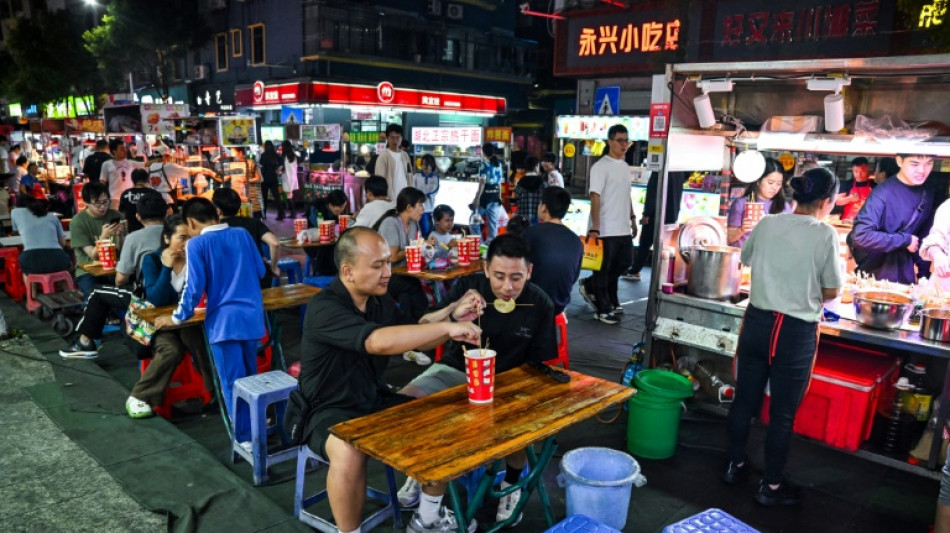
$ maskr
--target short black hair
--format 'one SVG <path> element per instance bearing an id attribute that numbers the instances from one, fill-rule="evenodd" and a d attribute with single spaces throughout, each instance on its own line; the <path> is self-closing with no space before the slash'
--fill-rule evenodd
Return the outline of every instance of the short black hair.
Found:
<path id="1" fill-rule="evenodd" d="M 455 217 L 455 212 L 449 205 L 443 204 L 434 207 L 433 214 L 433 220 L 438 221 L 442 220 L 446 216 Z"/>
<path id="2" fill-rule="evenodd" d="M 326 197 L 328 205 L 339 206 L 345 205 L 348 200 L 346 195 L 341 189 L 335 189 L 330 191 Z"/>
<path id="3" fill-rule="evenodd" d="M 401 125 L 392 123 L 394 124 L 388 124 L 385 131 L 387 138 L 391 132 L 394 132 L 403 135 L 403 129 Z"/>
<path id="4" fill-rule="evenodd" d="M 568 209 L 572 202 L 572 198 L 569 192 L 565 188 L 554 186 L 550 186 L 542 189 L 541 204 L 545 206 L 551 217 L 555 219 L 562 219 L 566 214 Z"/>
<path id="5" fill-rule="evenodd" d="M 100 139 L 96 141 L 95 145 L 95 149 L 98 151 L 109 147 L 109 142 L 104 139 Z"/>
<path id="6" fill-rule="evenodd" d="M 557 161 L 557 155 L 552 152 L 547 152 L 543 155 L 542 160 L 543 162 L 555 164 Z"/>
<path id="7" fill-rule="evenodd" d="M 28 159 L 25 155 L 19 155 L 15 161 L 15 165 L 18 166 L 23 165 L 21 164 L 27 163 Z"/>
<path id="8" fill-rule="evenodd" d="M 608 139 L 613 140 L 616 134 L 619 133 L 628 134 L 628 130 L 624 125 L 620 124 L 615 124 L 609 128 L 608 133 Z"/>
<path id="9" fill-rule="evenodd" d="M 370 193 L 375 197 L 384 197 L 388 195 L 389 188 L 388 183 L 384 177 L 376 175 L 373 175 L 366 179 L 364 186 L 365 190 Z"/>
<path id="10" fill-rule="evenodd" d="M 131 176 L 131 180 L 133 184 L 138 183 L 149 183 L 149 174 L 147 170 L 139 168 L 132 171 Z"/>
<path id="11" fill-rule="evenodd" d="M 854 158 L 851 162 L 851 166 L 869 165 L 869 162 L 867 158 L 862 156 L 861 156 Z"/>
<path id="12" fill-rule="evenodd" d="M 89 182 L 83 186 L 81 193 L 83 201 L 90 204 L 104 194 L 109 197 L 109 192 L 107 187 L 105 184 L 98 182 Z"/>
<path id="13" fill-rule="evenodd" d="M 145 194 L 140 198 L 136 204 L 136 212 L 143 221 L 163 221 L 168 211 L 168 205 L 161 194 L 155 191 L 155 194 Z"/>
<path id="14" fill-rule="evenodd" d="M 199 223 L 205 224 L 218 222 L 219 218 L 215 206 L 210 200 L 200 197 L 195 197 L 188 200 L 183 204 L 182 211 L 182 215 L 185 220 L 192 219 Z"/>
<path id="15" fill-rule="evenodd" d="M 234 190 L 229 188 L 218 188 L 214 190 L 212 197 L 212 202 L 215 207 L 220 210 L 223 217 L 230 217 L 234 216 L 240 211 L 241 203 L 240 195 Z"/>
<path id="16" fill-rule="evenodd" d="M 408 150 L 410 146 L 410 142 L 407 139 L 403 139 L 400 144 L 401 148 Z"/>
<path id="17" fill-rule="evenodd" d="M 523 259 L 527 262 L 529 262 L 528 258 L 530 250 L 528 243 L 522 237 L 509 234 L 503 234 L 492 240 L 488 248 L 487 255 L 487 262 L 490 263 L 493 258 L 497 256 L 510 258 Z"/>
<path id="18" fill-rule="evenodd" d="M 525 231 L 530 225 L 530 221 L 525 216 L 517 214 L 510 218 L 506 226 L 506 234 L 520 236 L 522 236 Z"/>
<path id="19" fill-rule="evenodd" d="M 122 139 L 118 138 L 113 138 L 109 140 L 109 152 L 114 152 L 118 147 L 126 145 Z"/>
<path id="20" fill-rule="evenodd" d="M 895 175 L 900 172 L 900 168 L 896 162 L 896 159 L 892 157 L 885 157 L 877 160 L 877 172 L 885 172 L 888 178 Z"/>
<path id="21" fill-rule="evenodd" d="M 525 163 L 525 169 L 529 172 L 533 171 L 538 168 L 539 161 L 536 157 L 532 155 L 527 157 Z"/>

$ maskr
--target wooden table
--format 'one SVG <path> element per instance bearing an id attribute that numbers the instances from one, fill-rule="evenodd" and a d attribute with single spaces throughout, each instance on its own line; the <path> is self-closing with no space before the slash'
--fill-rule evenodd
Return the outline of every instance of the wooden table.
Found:
<path id="1" fill-rule="evenodd" d="M 362 452 L 410 476 L 424 484 L 449 483 L 448 490 L 458 520 L 460 533 L 464 533 L 487 492 L 498 498 L 501 493 L 492 490 L 496 469 L 494 463 L 522 449 L 526 449 L 531 472 L 517 484 L 524 492 L 509 522 L 513 522 L 522 510 L 532 491 L 537 487 L 549 527 L 554 525 L 549 503 L 541 477 L 556 448 L 554 437 L 561 430 L 594 416 L 608 406 L 628 399 L 634 392 L 632 388 L 570 371 L 571 383 L 559 384 L 536 369 L 523 366 L 496 376 L 494 403 L 478 405 L 468 402 L 466 386 L 456 387 L 370 415 L 338 424 L 330 428 L 333 434 Z M 452 481 L 489 463 L 493 465 L 482 480 L 468 509 L 464 508 Z M 540 457 L 534 452 L 533 444 L 544 441 Z M 506 524 L 500 523 L 487 531 L 496 531 Z M 504 495 L 514 490 L 505 489 Z"/>
<path id="2" fill-rule="evenodd" d="M 116 269 L 114 268 L 106 270 L 102 266 L 100 262 L 91 262 L 77 265 L 80 269 L 96 277 L 114 276 L 116 273 Z"/>
<path id="3" fill-rule="evenodd" d="M 327 242 L 311 242 L 303 244 L 299 244 L 294 240 L 282 240 L 280 242 L 281 246 L 286 248 L 293 249 L 307 249 L 324 247 L 331 246 L 329 247 L 335 246 L 336 240 L 331 241 Z"/>
<path id="4" fill-rule="evenodd" d="M 444 291 L 440 289 L 439 284 L 472 274 L 482 272 L 483 268 L 483 261 L 477 260 L 472 262 L 467 266 L 455 266 L 443 271 L 422 270 L 411 274 L 405 266 L 393 267 L 392 272 L 396 274 L 413 277 L 421 280 L 422 282 L 430 284 L 431 288 L 436 300 L 436 304 L 439 305 L 443 302 L 443 292 L 448 293 L 447 286 Z"/>
<path id="5" fill-rule="evenodd" d="M 287 370 L 280 341 L 282 334 L 282 329 L 277 320 L 276 314 L 278 310 L 307 305 L 313 296 L 321 292 L 319 288 L 303 284 L 294 284 L 262 289 L 262 293 L 265 315 L 270 331 L 270 343 L 280 364 L 282 369 Z M 205 334 L 205 344 L 215 379 L 215 390 L 224 423 L 230 436 L 234 436 L 230 419 L 227 414 L 217 372 L 211 352 L 211 347 Z M 176 305 L 137 310 L 133 312 L 153 326 L 159 316 L 173 314 Z M 179 329 L 194 324 L 203 324 L 206 317 L 206 310 L 196 310 L 193 317 L 179 325 L 173 325 L 162 329 L 167 330 Z"/>

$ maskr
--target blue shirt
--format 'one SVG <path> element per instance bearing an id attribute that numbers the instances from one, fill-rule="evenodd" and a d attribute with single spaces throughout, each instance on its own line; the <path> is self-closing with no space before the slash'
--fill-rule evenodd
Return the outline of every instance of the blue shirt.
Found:
<path id="1" fill-rule="evenodd" d="M 12 229 L 19 232 L 23 241 L 24 251 L 38 249 L 63 249 L 59 239 L 64 235 L 61 223 L 51 212 L 42 217 L 36 217 L 32 212 L 25 208 L 14 208 L 11 213 Z"/>
<path id="2" fill-rule="evenodd" d="M 34 187 L 39 184 L 39 180 L 31 174 L 26 174 L 21 178 L 20 183 L 21 187 L 25 186 L 28 191 L 32 194 Z"/>
<path id="3" fill-rule="evenodd" d="M 202 234 L 189 240 L 186 246 L 187 280 L 178 306 L 172 316 L 174 323 L 184 322 L 194 315 L 194 309 L 199 303 L 203 294 L 207 294 L 207 310 L 205 323 L 209 342 L 214 343 L 227 341 L 254 340 L 262 338 L 265 334 L 263 305 L 260 282 L 265 273 L 263 261 L 249 232 L 242 228 L 231 228 L 223 223 L 203 228 Z"/>

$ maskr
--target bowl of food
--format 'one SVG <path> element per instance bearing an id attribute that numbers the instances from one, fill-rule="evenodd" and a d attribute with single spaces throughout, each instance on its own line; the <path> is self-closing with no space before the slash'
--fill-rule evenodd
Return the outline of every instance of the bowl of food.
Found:
<path id="1" fill-rule="evenodd" d="M 893 292 L 877 290 L 866 290 L 853 293 L 853 301 L 855 308 L 856 320 L 862 325 L 873 328 L 891 330 L 900 328 L 914 307 L 914 300 L 909 296 Z"/>

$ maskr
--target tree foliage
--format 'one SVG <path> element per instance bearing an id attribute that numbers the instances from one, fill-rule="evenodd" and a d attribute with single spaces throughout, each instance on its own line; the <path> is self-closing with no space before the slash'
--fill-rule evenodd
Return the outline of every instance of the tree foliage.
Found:
<path id="1" fill-rule="evenodd" d="M 2 91 L 7 98 L 28 103 L 42 103 L 59 101 L 71 95 L 89 95 L 101 90 L 103 85 L 92 55 L 77 43 L 81 40 L 82 30 L 75 16 L 64 10 L 49 12 L 40 9 L 32 18 L 19 18 L 7 41 L 7 56 L 0 61 L 5 67 L 1 73 L 3 82 Z"/>
<path id="2" fill-rule="evenodd" d="M 211 40 L 211 30 L 197 11 L 198 2 L 191 0 L 113 0 L 109 5 L 100 25 L 82 34 L 86 49 L 95 56 L 99 67 L 110 84 L 117 88 L 123 86 L 129 73 L 144 74 L 146 80 L 159 90 L 163 98 L 168 96 L 175 61 L 185 58 L 189 51 L 201 47 Z"/>

